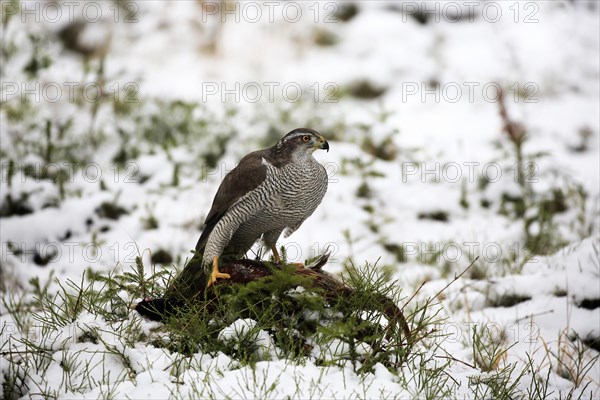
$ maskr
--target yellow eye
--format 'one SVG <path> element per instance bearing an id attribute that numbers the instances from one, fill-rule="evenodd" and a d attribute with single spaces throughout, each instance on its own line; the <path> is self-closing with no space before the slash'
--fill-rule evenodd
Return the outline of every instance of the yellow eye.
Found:
<path id="1" fill-rule="evenodd" d="M 306 135 L 302 137 L 302 139 L 304 142 L 308 142 L 310 140 L 310 136 Z"/>

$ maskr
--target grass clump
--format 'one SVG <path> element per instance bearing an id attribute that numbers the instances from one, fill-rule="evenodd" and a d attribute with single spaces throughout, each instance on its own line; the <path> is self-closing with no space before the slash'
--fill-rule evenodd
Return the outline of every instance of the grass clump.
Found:
<path id="1" fill-rule="evenodd" d="M 190 354 L 199 350 L 212 354 L 222 352 L 237 360 L 243 365 L 251 365 L 263 359 L 282 358 L 300 360 L 310 357 L 319 365 L 343 365 L 349 361 L 356 372 L 370 372 L 376 363 L 382 363 L 392 369 L 400 366 L 406 360 L 410 347 L 404 326 L 395 323 L 392 310 L 398 310 L 394 301 L 400 293 L 382 277 L 377 277 L 366 269 L 353 271 L 338 291 L 329 291 L 315 285 L 315 277 L 296 274 L 293 266 L 276 267 L 271 266 L 272 275 L 244 284 L 219 284 L 201 301 L 185 305 L 166 318 L 165 328 L 170 339 L 156 344 L 184 354 Z M 224 332 L 237 331 L 235 335 L 228 333 L 224 341 Z"/>

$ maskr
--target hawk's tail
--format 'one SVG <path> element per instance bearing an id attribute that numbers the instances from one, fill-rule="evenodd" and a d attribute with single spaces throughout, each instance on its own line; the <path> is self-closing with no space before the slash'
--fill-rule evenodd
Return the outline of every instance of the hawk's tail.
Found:
<path id="1" fill-rule="evenodd" d="M 191 259 L 186 264 L 181 272 L 175 278 L 166 290 L 165 297 L 168 298 L 180 299 L 186 301 L 190 300 L 198 293 L 203 291 L 207 284 L 207 275 L 204 269 L 203 261 L 204 243 L 201 247 L 197 247 Z"/>
<path id="2" fill-rule="evenodd" d="M 208 235 L 201 235 L 195 247 L 195 252 L 202 254 L 204 253 L 204 250 L 206 246 L 207 238 L 208 240 Z"/>

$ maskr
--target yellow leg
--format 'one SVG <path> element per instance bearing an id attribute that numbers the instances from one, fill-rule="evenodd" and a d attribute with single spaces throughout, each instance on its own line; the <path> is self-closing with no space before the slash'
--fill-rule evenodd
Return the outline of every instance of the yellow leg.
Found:
<path id="1" fill-rule="evenodd" d="M 211 286 L 218 279 L 230 279 L 231 277 L 229 274 L 225 273 L 221 273 L 218 269 L 218 256 L 214 256 L 213 259 L 213 267 L 212 271 L 211 276 L 207 284 L 207 288 Z"/>
<path id="2" fill-rule="evenodd" d="M 281 262 L 281 259 L 278 253 L 276 245 L 273 245 L 271 248 L 275 262 L 278 264 Z"/>
<path id="3" fill-rule="evenodd" d="M 272 253 L 273 251 L 273 256 L 276 263 L 279 264 L 281 263 L 281 259 L 279 255 L 277 250 L 276 245 L 275 245 L 271 247 Z M 304 266 L 304 264 L 302 263 L 291 263 L 287 265 L 298 266 Z"/>

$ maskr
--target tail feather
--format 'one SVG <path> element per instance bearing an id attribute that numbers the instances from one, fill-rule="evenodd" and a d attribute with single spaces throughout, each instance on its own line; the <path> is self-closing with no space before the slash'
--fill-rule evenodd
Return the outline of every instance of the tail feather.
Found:
<path id="1" fill-rule="evenodd" d="M 198 293 L 203 292 L 208 280 L 208 277 L 204 269 L 202 253 L 203 254 L 203 248 L 201 248 L 202 251 L 196 251 L 194 255 L 187 263 L 180 273 L 169 286 L 165 294 L 165 298 L 179 299 L 185 301 L 192 300 Z"/>
<path id="2" fill-rule="evenodd" d="M 198 240 L 198 241 L 195 247 L 195 251 L 198 253 L 203 253 L 206 246 L 207 238 L 208 240 L 208 235 L 206 235 L 202 234 Z"/>

